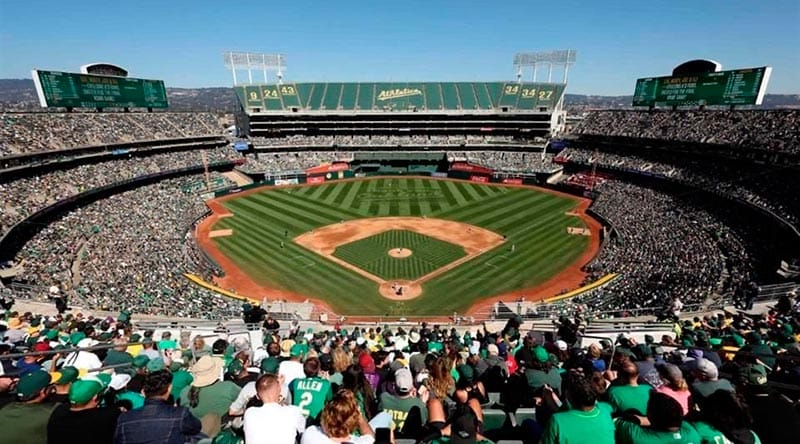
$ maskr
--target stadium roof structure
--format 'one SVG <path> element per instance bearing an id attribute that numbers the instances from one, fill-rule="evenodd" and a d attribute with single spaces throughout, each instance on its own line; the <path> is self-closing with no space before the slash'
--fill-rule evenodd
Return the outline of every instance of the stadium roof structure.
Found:
<path id="1" fill-rule="evenodd" d="M 260 113 L 362 114 L 395 112 L 402 113 L 468 114 L 518 113 L 550 113 L 557 109 L 562 101 L 566 85 L 562 83 L 520 82 L 390 82 L 332 83 L 299 83 L 244 85 L 234 87 L 243 110 L 249 114 Z"/>

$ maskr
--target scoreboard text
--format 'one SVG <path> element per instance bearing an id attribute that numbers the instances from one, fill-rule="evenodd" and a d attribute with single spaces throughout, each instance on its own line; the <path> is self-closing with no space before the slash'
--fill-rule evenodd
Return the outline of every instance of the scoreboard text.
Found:
<path id="1" fill-rule="evenodd" d="M 33 70 L 32 74 L 41 107 L 97 108 L 168 108 L 168 102 L 164 82 L 160 80 L 154 80 L 109 76 L 37 70 Z"/>
<path id="2" fill-rule="evenodd" d="M 633 106 L 688 106 L 711 105 L 757 105 L 762 103 L 771 72 L 771 67 L 754 68 L 714 72 L 683 76 L 670 76 L 638 79 L 633 98 Z"/>

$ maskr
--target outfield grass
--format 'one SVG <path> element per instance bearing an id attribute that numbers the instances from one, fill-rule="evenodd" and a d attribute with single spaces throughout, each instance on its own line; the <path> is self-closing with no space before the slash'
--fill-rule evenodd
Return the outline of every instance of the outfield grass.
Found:
<path id="1" fill-rule="evenodd" d="M 466 255 L 462 247 L 412 231 L 404 230 L 391 230 L 337 247 L 333 255 L 385 280 L 398 279 L 415 280 Z M 405 248 L 412 251 L 412 255 L 404 258 L 396 258 L 388 256 L 388 251 L 394 248 Z"/>
<path id="2" fill-rule="evenodd" d="M 535 286 L 547 280 L 578 258 L 588 246 L 589 237 L 568 235 L 565 228 L 585 226 L 580 218 L 564 215 L 576 206 L 575 200 L 530 189 L 483 185 L 474 183 L 418 178 L 384 178 L 329 183 L 321 185 L 269 189 L 246 196 L 225 201 L 224 206 L 235 216 L 221 219 L 212 229 L 234 229 L 233 236 L 213 238 L 219 249 L 259 283 L 325 300 L 336 310 L 345 314 L 382 315 L 438 315 L 464 311 L 476 300 L 493 295 Z M 316 228 L 342 221 L 367 217 L 422 215 L 473 224 L 506 236 L 506 243 L 424 283 L 422 296 L 414 300 L 400 303 L 388 301 L 379 295 L 376 283 L 292 242 L 292 238 Z M 516 252 L 509 251 L 512 244 L 516 246 Z M 286 248 L 279 248 L 283 240 Z"/>

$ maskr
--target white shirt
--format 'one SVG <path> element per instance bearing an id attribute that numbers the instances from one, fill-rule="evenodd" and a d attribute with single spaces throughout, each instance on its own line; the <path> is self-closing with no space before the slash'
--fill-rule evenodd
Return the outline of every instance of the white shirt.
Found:
<path id="1" fill-rule="evenodd" d="M 338 444 L 338 442 L 332 440 L 326 436 L 318 426 L 312 426 L 307 429 L 303 435 L 301 440 L 301 444 Z M 359 444 L 373 444 L 375 440 L 373 435 L 358 436 L 358 437 L 351 435 L 347 440 L 348 443 Z"/>
<path id="2" fill-rule="evenodd" d="M 275 403 L 269 403 L 259 407 L 252 407 L 246 410 L 244 416 L 244 423 L 245 443 L 285 443 L 290 444 L 294 443 L 297 433 L 304 433 L 306 420 L 298 406 L 285 406 Z"/>
<path id="3" fill-rule="evenodd" d="M 284 385 L 288 387 L 291 382 L 295 379 L 300 378 L 305 378 L 305 374 L 303 370 L 303 364 L 300 362 L 291 360 L 287 360 L 280 363 L 278 374 L 284 377 Z"/>
<path id="4" fill-rule="evenodd" d="M 66 358 L 64 362 L 64 366 L 72 366 L 78 369 L 88 369 L 90 370 L 99 368 L 103 366 L 98 356 L 93 353 L 84 351 L 71 352 Z"/>
<path id="5" fill-rule="evenodd" d="M 250 399 L 256 396 L 256 381 L 251 381 L 244 385 L 239 393 L 236 400 L 229 406 L 229 411 L 232 416 L 237 416 L 243 413 Z M 288 388 L 282 386 L 281 393 L 284 398 L 288 400 Z"/>

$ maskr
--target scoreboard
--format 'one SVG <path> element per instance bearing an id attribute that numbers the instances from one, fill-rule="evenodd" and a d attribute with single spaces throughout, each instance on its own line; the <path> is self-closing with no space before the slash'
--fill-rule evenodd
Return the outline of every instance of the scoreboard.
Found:
<path id="1" fill-rule="evenodd" d="M 761 105 L 771 72 L 772 67 L 760 67 L 680 76 L 670 76 L 638 79 L 633 98 L 633 106 L 688 106 L 711 105 Z"/>
<path id="2" fill-rule="evenodd" d="M 41 107 L 93 108 L 168 108 L 168 103 L 164 81 L 111 76 L 38 70 L 33 70 L 32 75 Z"/>

